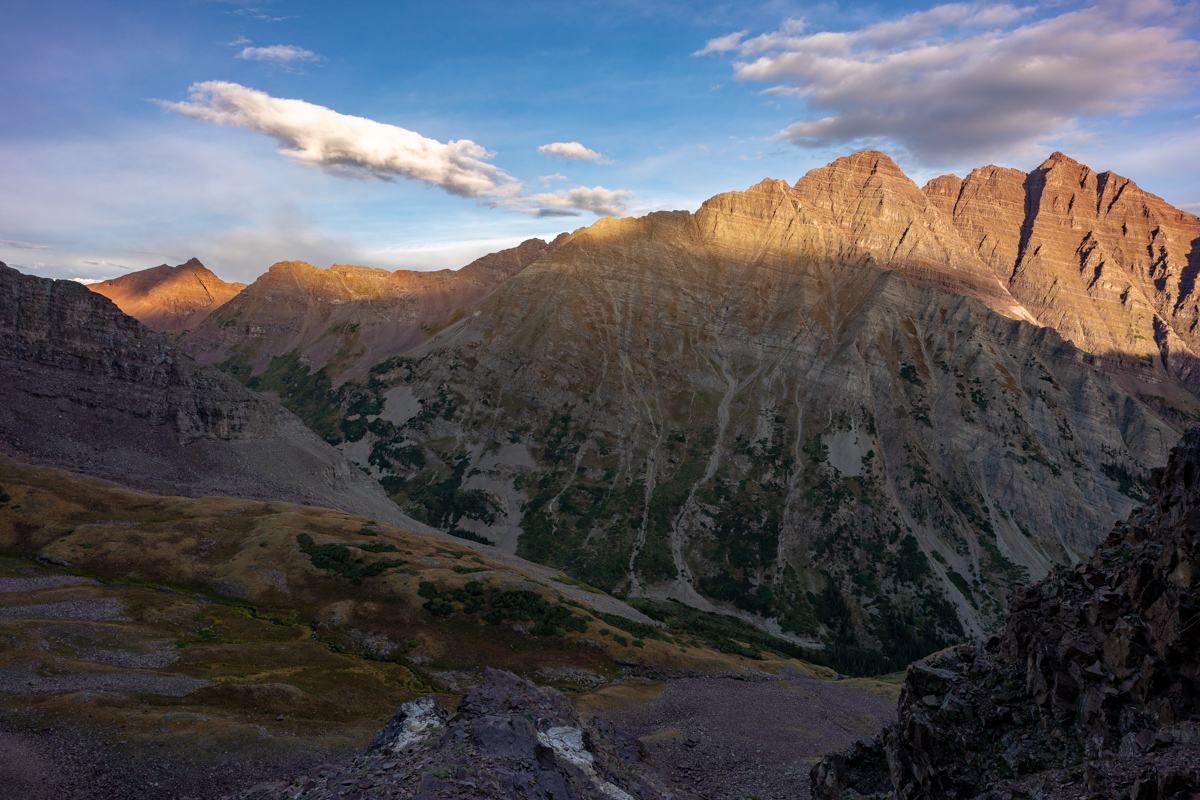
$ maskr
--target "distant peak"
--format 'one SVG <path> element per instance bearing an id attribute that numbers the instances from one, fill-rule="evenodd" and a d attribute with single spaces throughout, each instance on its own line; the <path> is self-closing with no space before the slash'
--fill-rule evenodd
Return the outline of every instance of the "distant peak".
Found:
<path id="1" fill-rule="evenodd" d="M 187 269 L 191 270 L 200 269 L 206 270 L 207 269 L 197 257 L 193 257 L 184 263 L 177 266 L 175 269 Z"/>
<path id="2" fill-rule="evenodd" d="M 1054 151 L 1041 166 L 1041 168 L 1047 169 L 1059 164 L 1063 164 L 1079 166 L 1081 163 L 1060 151 Z"/>

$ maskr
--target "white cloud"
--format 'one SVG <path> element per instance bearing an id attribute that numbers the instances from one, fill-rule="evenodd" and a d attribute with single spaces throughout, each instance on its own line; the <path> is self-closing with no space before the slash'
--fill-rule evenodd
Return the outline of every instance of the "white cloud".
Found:
<path id="1" fill-rule="evenodd" d="M 279 152 L 302 164 L 386 180 L 403 177 L 424 181 L 455 195 L 470 197 L 511 197 L 520 193 L 521 183 L 497 167 L 482 160 L 493 156 L 480 145 L 466 139 L 441 143 L 404 128 L 342 113 L 300 100 L 275 98 L 265 93 L 230 82 L 214 81 L 192 84 L 187 102 L 158 101 L 164 108 L 201 121 L 245 127 L 273 137 L 284 147 Z"/>
<path id="2" fill-rule="evenodd" d="M 0 239 L 0 248 L 6 248 L 30 250 L 53 250 L 54 248 L 50 246 L 40 245 L 28 242 Z"/>
<path id="3" fill-rule="evenodd" d="M 607 163 L 601 154 L 586 147 L 578 142 L 557 142 L 544 145 L 538 147 L 538 152 L 547 156 L 579 161 L 591 161 L 597 163 Z"/>
<path id="4" fill-rule="evenodd" d="M 1034 9 L 1006 4 L 966 3 L 947 4 L 852 31 L 804 33 L 803 24 L 792 20 L 778 31 L 747 39 L 741 32 L 712 40 L 701 53 L 738 52 L 733 72 L 739 80 L 767 83 L 766 95 L 802 99 L 808 114 L 778 133 L 779 138 L 804 146 L 823 147 L 878 143 L 898 145 L 926 164 L 952 162 L 970 158 L 1026 155 L 1043 138 L 1071 133 L 1086 119 L 1104 115 L 1137 113 L 1154 99 L 1186 90 L 1200 61 L 1200 42 L 1185 38 L 1177 21 L 1180 10 L 1166 1 L 1149 11 L 1139 3 L 1114 2 L 1033 20 Z"/>
<path id="5" fill-rule="evenodd" d="M 538 207 L 534 209 L 528 209 L 525 213 L 532 213 L 538 216 L 566 215 L 570 213 L 567 209 L 576 209 L 592 212 L 600 216 L 609 216 L 620 217 L 629 214 L 629 206 L 635 199 L 634 192 L 626 190 L 608 190 L 601 186 L 591 187 L 579 186 L 574 188 L 532 195 L 525 199 Z"/>
<path id="6" fill-rule="evenodd" d="M 247 46 L 239 53 L 235 57 L 246 60 L 257 61 L 267 61 L 285 64 L 290 64 L 294 62 L 308 62 L 320 60 L 320 56 L 309 50 L 292 45 L 273 45 L 265 47 Z"/>
<path id="7" fill-rule="evenodd" d="M 565 181 L 569 179 L 560 173 L 555 173 L 549 175 L 537 176 L 537 181 L 545 188 L 549 188 L 552 181 Z"/>
<path id="8" fill-rule="evenodd" d="M 712 54 L 722 54 L 739 49 L 742 40 L 749 32 L 744 30 L 709 40 L 706 44 L 704 48 L 693 53 L 694 56 L 702 56 Z"/>

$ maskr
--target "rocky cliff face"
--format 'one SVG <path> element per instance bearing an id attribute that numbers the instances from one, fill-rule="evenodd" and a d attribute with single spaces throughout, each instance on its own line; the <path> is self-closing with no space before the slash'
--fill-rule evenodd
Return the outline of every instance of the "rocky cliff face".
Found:
<path id="1" fill-rule="evenodd" d="M 195 326 L 212 311 L 219 307 L 247 287 L 242 283 L 225 283 L 194 258 L 174 268 L 164 264 L 157 267 L 128 274 L 122 277 L 89 285 L 89 289 L 110 299 L 125 313 L 137 319 L 152 330 L 163 332 L 178 332 Z"/>
<path id="2" fill-rule="evenodd" d="M 937 193 L 927 188 L 924 194 L 888 156 L 876 151 L 863 151 L 807 173 L 792 188 L 793 194 L 811 220 L 841 235 L 854 245 L 871 253 L 880 266 L 900 272 L 914 283 L 980 299 L 991 308 L 1013 318 L 1036 322 L 1034 316 L 1009 292 L 1007 274 L 987 263 L 953 223 L 953 216 L 941 212 Z"/>
<path id="3" fill-rule="evenodd" d="M 1046 580 L 1013 592 L 1006 628 L 982 645 L 966 645 L 910 667 L 900 701 L 898 722 L 873 741 L 825 759 L 811 772 L 814 797 L 835 798 L 874 794 L 904 798 L 1076 797 L 1086 789 L 1088 796 L 1147 800 L 1194 797 L 1200 790 L 1200 532 L 1200 428 L 1187 435 L 1164 469 L 1157 471 L 1155 491 L 1148 504 L 1115 527 L 1087 564 L 1057 567 Z"/>
<path id="4" fill-rule="evenodd" d="M 1195 359 L 1200 337 L 1195 275 L 1200 269 L 1200 218 L 1177 209 L 1113 172 L 1098 173 L 1058 152 L 1031 173 L 992 166 L 977 169 L 964 179 L 949 175 L 932 180 L 921 191 L 885 154 L 867 150 L 808 173 L 792 189 L 808 215 L 873 254 L 880 265 L 900 272 L 917 283 L 977 298 L 1001 314 L 1051 327 L 1082 350 L 1101 357 L 1104 367 L 1124 388 L 1151 406 L 1164 419 L 1176 423 L 1200 418 L 1200 378 Z"/>
<path id="5" fill-rule="evenodd" d="M 248 390 L 215 369 L 199 365 L 164 338 L 123 313 L 106 298 L 74 282 L 34 278 L 0 264 L 0 449 L 19 460 L 76 470 L 156 493 L 195 496 L 210 494 L 314 503 L 404 524 L 409 521 L 360 470 L 319 439 L 281 406 Z"/>
<path id="6" fill-rule="evenodd" d="M 329 377 L 361 377 L 373 364 L 415 348 L 443 328 L 465 317 L 496 288 L 543 254 L 552 246 L 533 238 L 514 248 L 485 256 L 458 270 L 423 272 L 402 270 L 394 272 L 340 264 L 324 270 L 300 261 L 279 262 L 215 314 L 197 322 L 182 343 L 201 363 L 219 364 L 244 380 L 262 372 L 279 356 L 316 371 L 324 367 Z"/>
<path id="7" fill-rule="evenodd" d="M 958 184 L 952 175 L 930 183 L 925 190 L 967 242 L 975 243 L 978 253 L 1040 324 L 1050 326 L 1082 349 L 1102 357 L 1104 366 L 1118 381 L 1170 420 L 1194 419 L 1200 409 L 1194 397 L 1200 390 L 1200 378 L 1195 361 L 1200 343 L 1195 275 L 1200 269 L 1200 217 L 1177 210 L 1129 180 L 1110 172 L 1098 173 L 1058 152 L 1030 174 L 988 166 L 974 171 Z"/>
<path id="8" fill-rule="evenodd" d="M 719 195 L 695 213 L 655 213 L 643 219 L 601 220 L 512 278 L 464 322 L 413 353 L 376 366 L 341 429 L 343 448 L 380 477 L 388 491 L 431 524 L 483 536 L 534 560 L 555 564 L 602 588 L 759 615 L 786 636 L 823 642 L 860 670 L 891 665 L 905 653 L 929 652 L 963 634 L 996 625 L 1008 588 L 1044 574 L 1053 563 L 1083 558 L 1140 494 L 1146 468 L 1162 462 L 1176 435 L 1118 387 L 1091 357 L 1049 330 L 994 313 L 976 299 L 915 286 L 809 211 L 783 182 L 767 181 L 746 192 Z M 869 662 L 880 646 L 893 660 Z"/>
<path id="9" fill-rule="evenodd" d="M 347 768 L 318 768 L 315 775 L 298 777 L 289 784 L 264 784 L 236 795 L 237 800 L 293 799 L 322 800 L 352 793 L 363 800 L 406 797 L 439 798 L 505 797 L 515 800 L 553 800 L 558 797 L 585 800 L 684 800 L 694 795 L 671 788 L 646 761 L 642 744 L 599 718 L 585 723 L 562 694 L 552 689 L 542 689 L 512 673 L 488 669 L 483 685 L 467 690 L 452 717 L 433 694 L 405 704 L 372 741 L 366 752 Z"/>

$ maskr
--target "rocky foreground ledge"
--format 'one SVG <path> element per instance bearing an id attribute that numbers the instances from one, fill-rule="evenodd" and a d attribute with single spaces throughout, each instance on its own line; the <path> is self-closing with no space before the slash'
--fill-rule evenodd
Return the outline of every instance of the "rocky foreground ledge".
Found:
<path id="1" fill-rule="evenodd" d="M 265 783 L 230 797 L 239 800 L 363 800 L 381 798 L 511 798 L 517 800 L 693 800 L 693 795 L 668 788 L 661 777 L 645 763 L 642 744 L 599 718 L 585 724 L 566 698 L 554 689 L 542 689 L 510 672 L 488 669 L 483 685 L 467 690 L 452 716 L 432 694 L 404 704 L 373 740 L 365 753 L 346 766 L 314 766 L 312 773 L 287 782 Z"/>
<path id="2" fill-rule="evenodd" d="M 899 702 L 898 721 L 874 739 L 820 761 L 811 771 L 812 796 L 826 800 L 864 796 L 904 798 L 1126 798 L 1133 800 L 1200 797 L 1200 537 L 1200 432 L 1197 428 L 1182 440 L 1164 469 L 1154 471 L 1155 492 L 1147 504 L 1114 529 L 1087 564 L 1056 568 L 1047 579 L 1012 593 L 1006 629 L 983 644 L 964 645 L 911 665 Z"/>

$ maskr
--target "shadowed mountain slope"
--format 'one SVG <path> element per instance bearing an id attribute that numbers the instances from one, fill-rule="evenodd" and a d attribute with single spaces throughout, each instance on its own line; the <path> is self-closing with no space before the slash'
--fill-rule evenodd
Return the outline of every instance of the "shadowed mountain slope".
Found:
<path id="1" fill-rule="evenodd" d="M 263 371 L 275 357 L 290 357 L 315 370 L 325 368 L 329 378 L 361 377 L 373 364 L 416 347 L 439 330 L 467 315 L 499 286 L 554 246 L 533 238 L 514 248 L 489 254 L 460 269 L 425 272 L 402 270 L 397 272 L 336 264 L 326 270 L 298 261 L 280 262 L 215 313 L 194 325 L 182 345 L 202 363 L 219 363 L 244 380 Z"/>
<path id="2" fill-rule="evenodd" d="M 253 393 L 215 369 L 199 365 L 164 338 L 123 313 L 106 298 L 72 281 L 54 281 L 26 275 L 0 264 L 0 449 L 13 457 L 42 464 L 68 468 L 153 492 L 196 496 L 218 494 L 320 504 L 402 524 L 411 523 L 367 476 L 308 430 L 296 417 L 273 401 Z"/>
<path id="3" fill-rule="evenodd" d="M 819 639 L 862 669 L 873 653 L 928 652 L 964 633 L 994 626 L 1009 588 L 1059 562 L 1081 558 L 1133 503 L 1147 468 L 1162 461 L 1176 434 L 1112 382 L 1095 361 L 1050 330 L 998 315 L 973 298 L 914 286 L 900 273 L 878 268 L 873 254 L 805 210 L 788 184 L 766 180 L 749 191 L 716 196 L 695 213 L 656 213 L 640 219 L 600 220 L 508 281 L 474 315 L 411 354 L 376 365 L 340 429 L 344 450 L 373 471 L 402 505 L 432 525 L 483 535 L 531 559 L 554 564 L 601 588 L 766 617 L 786 635 Z"/>
<path id="4" fill-rule="evenodd" d="M 900 698 L 897 723 L 870 742 L 862 742 L 846 753 L 829 756 L 812 770 L 813 796 L 828 800 L 866 796 L 917 798 L 1027 797 L 1076 798 L 1083 792 L 1096 798 L 1192 798 L 1200 791 L 1200 586 L 1200 430 L 1191 431 L 1172 454 L 1166 469 L 1158 470 L 1151 500 L 1115 527 L 1087 564 L 1056 568 L 1044 581 L 1013 592 L 1006 628 L 985 643 L 962 646 L 910 666 Z"/>
<path id="5" fill-rule="evenodd" d="M 163 332 L 176 332 L 193 327 L 211 312 L 246 288 L 244 283 L 225 283 L 194 258 L 173 268 L 165 264 L 87 286 L 90 290 L 109 298 L 125 313 L 137 319 L 152 330 Z"/>

